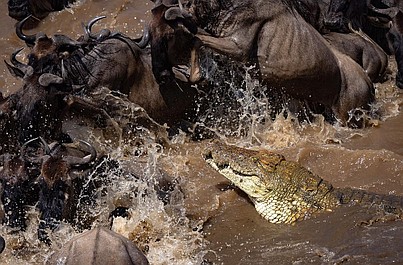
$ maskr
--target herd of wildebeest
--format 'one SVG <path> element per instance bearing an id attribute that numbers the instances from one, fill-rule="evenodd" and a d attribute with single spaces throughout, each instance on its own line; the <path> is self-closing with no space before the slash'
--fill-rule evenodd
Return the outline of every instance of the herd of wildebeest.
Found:
<path id="1" fill-rule="evenodd" d="M 7 96 L 0 95 L 0 128 L 1 156 L 0 163 L 1 199 L 4 211 L 3 224 L 20 229 L 26 228 L 25 205 L 35 205 L 40 213 L 39 239 L 49 243 L 45 230 L 55 228 L 61 220 L 70 220 L 75 213 L 73 200 L 77 195 L 78 184 L 72 181 L 71 172 L 93 167 L 97 158 L 97 150 L 85 140 L 73 139 L 63 129 L 64 123 L 75 113 L 75 117 L 84 116 L 99 127 L 111 126 L 118 131 L 136 130 L 136 123 L 158 133 L 161 140 L 166 129 L 161 123 L 173 127 L 192 113 L 196 97 L 201 97 L 196 86 L 213 87 L 215 82 L 206 82 L 201 64 L 206 49 L 213 51 L 218 61 L 221 55 L 230 58 L 232 63 L 254 65 L 256 69 L 256 77 L 262 84 L 271 88 L 266 96 L 270 99 L 272 93 L 285 95 L 291 112 L 299 113 L 302 109 L 324 115 L 327 121 L 354 128 L 365 126 L 366 119 L 379 118 L 380 113 L 372 109 L 376 102 L 374 83 L 385 81 L 389 56 L 393 54 L 397 64 L 396 86 L 403 89 L 403 4 L 398 0 L 183 0 L 155 0 L 151 19 L 145 28 L 143 36 L 138 39 L 105 29 L 93 33 L 93 24 L 105 17 L 96 17 L 83 25 L 83 35 L 75 40 L 61 33 L 51 36 L 41 33 L 30 35 L 24 34 L 24 26 L 70 5 L 74 0 L 8 0 L 9 15 L 17 20 L 16 35 L 27 44 L 24 49 L 28 50 L 27 64 L 16 59 L 21 49 L 15 51 L 5 63 L 13 76 L 23 80 L 23 86 L 16 92 Z M 127 101 L 141 107 L 135 120 L 122 123 Z"/>

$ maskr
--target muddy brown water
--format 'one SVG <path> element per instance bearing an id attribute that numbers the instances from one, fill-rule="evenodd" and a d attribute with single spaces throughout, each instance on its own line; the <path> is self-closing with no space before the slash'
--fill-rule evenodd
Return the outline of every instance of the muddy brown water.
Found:
<path id="1" fill-rule="evenodd" d="M 112 181 L 105 194 L 99 195 L 99 201 L 92 213 L 95 225 L 108 226 L 108 215 L 113 207 L 121 205 L 129 207 L 132 211 L 130 219 L 117 218 L 113 229 L 132 239 L 144 250 L 151 264 L 201 264 L 204 259 L 217 264 L 403 264 L 403 220 L 382 221 L 367 225 L 376 215 L 372 209 L 357 206 L 341 207 L 329 213 L 315 215 L 294 225 L 273 225 L 261 218 L 245 195 L 235 189 L 228 188 L 228 182 L 205 164 L 199 155 L 206 142 L 193 142 L 180 134 L 173 141 L 173 147 L 162 151 L 157 145 L 151 144 L 146 157 L 141 159 L 127 151 L 125 146 L 117 146 L 112 152 L 137 174 L 146 176 L 143 180 L 114 172 L 109 173 Z M 278 118 L 273 122 L 245 125 L 250 133 L 246 136 L 220 134 L 221 141 L 251 148 L 263 148 L 281 152 L 288 159 L 297 161 L 336 186 L 360 188 L 384 194 L 403 195 L 403 116 L 400 111 L 403 104 L 403 93 L 394 86 L 392 76 L 389 81 L 377 85 L 377 97 L 383 112 L 383 117 L 377 126 L 364 129 L 353 130 L 318 122 L 300 125 L 290 119 Z M 38 27 L 27 33 L 42 31 L 50 35 L 59 31 L 74 38 L 82 33 L 81 23 L 97 15 L 107 15 L 106 19 L 99 22 L 100 26 L 115 29 L 134 37 L 141 35 L 141 31 L 150 14 L 151 1 L 125 0 L 108 1 L 103 0 L 80 1 L 69 9 L 52 14 L 39 23 Z M 0 256 L 0 264 L 42 264 L 49 256 L 77 233 L 70 225 L 64 224 L 52 234 L 53 246 L 42 245 L 36 238 L 37 213 L 33 206 L 28 209 L 29 222 L 27 232 L 14 232 L 5 226 L 0 226 L 0 232 L 7 241 L 7 248 Z M 0 2 L 0 54 L 2 60 L 7 60 L 12 52 L 26 45 L 14 35 L 14 21 L 7 16 L 6 0 Z M 163 168 L 162 173 L 176 179 L 181 188 L 175 189 L 168 204 L 164 206 L 148 188 L 162 171 L 157 168 Z M 2 62 L 0 68 L 0 88 L 3 94 L 10 94 L 21 86 L 21 82 L 10 75 Z M 92 142 L 100 141 L 89 132 L 70 129 L 70 132 Z M 141 196 L 133 197 L 131 190 L 148 190 Z"/>

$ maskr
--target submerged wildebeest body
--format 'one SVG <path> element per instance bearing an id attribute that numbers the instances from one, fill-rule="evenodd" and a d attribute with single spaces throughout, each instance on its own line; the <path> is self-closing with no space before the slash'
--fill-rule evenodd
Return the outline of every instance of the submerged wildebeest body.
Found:
<path id="1" fill-rule="evenodd" d="M 9 16 L 17 20 L 22 20 L 27 17 L 31 15 L 39 19 L 46 17 L 49 13 L 55 11 L 59 11 L 63 9 L 69 5 L 69 4 L 74 2 L 74 0 L 39 0 L 41 1 L 35 0 L 8 0 L 8 8 Z"/>
<path id="2" fill-rule="evenodd" d="M 60 260 L 63 260 L 63 264 L 68 265 L 74 265 L 78 264 L 83 265 L 112 264 L 127 265 L 131 264 L 140 265 L 148 265 L 149 263 L 147 259 L 141 251 L 128 239 L 119 234 L 107 229 L 98 227 L 83 233 L 74 238 L 70 241 L 57 252 L 52 255 L 46 263 L 48 265 L 52 265 L 59 264 Z"/>
<path id="3" fill-rule="evenodd" d="M 372 84 L 361 68 L 352 60 L 347 58 L 342 54 L 334 51 L 317 31 L 303 19 L 293 6 L 293 1 L 210 1 L 197 0 L 189 2 L 184 10 L 176 4 L 157 3 L 153 11 L 154 19 L 152 28 L 153 36 L 152 44 L 165 45 L 157 42 L 166 37 L 163 30 L 166 24 L 172 25 L 174 23 L 185 25 L 193 23 L 199 28 L 198 33 L 195 35 L 202 45 L 209 47 L 220 53 L 227 54 L 240 61 L 255 61 L 259 68 L 262 79 L 270 86 L 284 89 L 288 94 L 297 99 L 313 103 L 319 103 L 332 110 L 337 118 L 345 125 L 349 116 L 349 111 L 358 108 L 368 109 L 370 104 L 374 101 L 374 92 Z M 173 66 L 169 63 L 152 65 L 158 81 L 158 74 L 165 73 Z M 152 48 L 152 56 L 162 56 L 160 47 Z M 169 49 L 165 49 L 165 53 L 170 53 Z M 354 71 L 355 76 L 351 76 Z M 195 45 L 197 49 L 197 40 Z"/>

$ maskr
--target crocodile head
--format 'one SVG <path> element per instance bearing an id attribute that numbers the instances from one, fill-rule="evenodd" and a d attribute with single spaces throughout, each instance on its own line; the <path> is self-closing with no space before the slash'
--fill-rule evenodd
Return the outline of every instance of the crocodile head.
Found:
<path id="1" fill-rule="evenodd" d="M 250 150 L 222 144 L 217 142 L 212 142 L 204 151 L 203 156 L 206 162 L 248 195 L 254 204 L 256 209 L 264 218 L 273 223 L 292 223 L 299 219 L 304 218 L 311 213 L 322 210 L 330 210 L 331 207 L 337 204 L 337 200 L 331 191 L 333 190 L 332 185 L 315 175 L 295 162 L 288 161 L 281 155 L 264 150 L 258 151 Z"/>

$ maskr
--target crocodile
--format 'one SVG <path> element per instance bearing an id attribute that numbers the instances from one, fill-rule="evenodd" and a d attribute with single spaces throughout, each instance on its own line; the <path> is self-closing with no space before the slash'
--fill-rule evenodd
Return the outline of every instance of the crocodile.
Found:
<path id="1" fill-rule="evenodd" d="M 383 213 L 393 214 L 398 218 L 402 217 L 403 197 L 394 195 L 384 195 L 353 188 L 336 188 L 329 182 L 321 178 L 296 162 L 286 160 L 283 155 L 265 150 L 252 150 L 224 144 L 216 141 L 208 144 L 203 153 L 204 160 L 217 171 L 248 195 L 260 215 L 271 223 L 280 223 L 291 224 L 299 220 L 305 219 L 314 213 L 330 211 L 341 205 L 356 203 L 371 206 L 379 206 Z"/>

